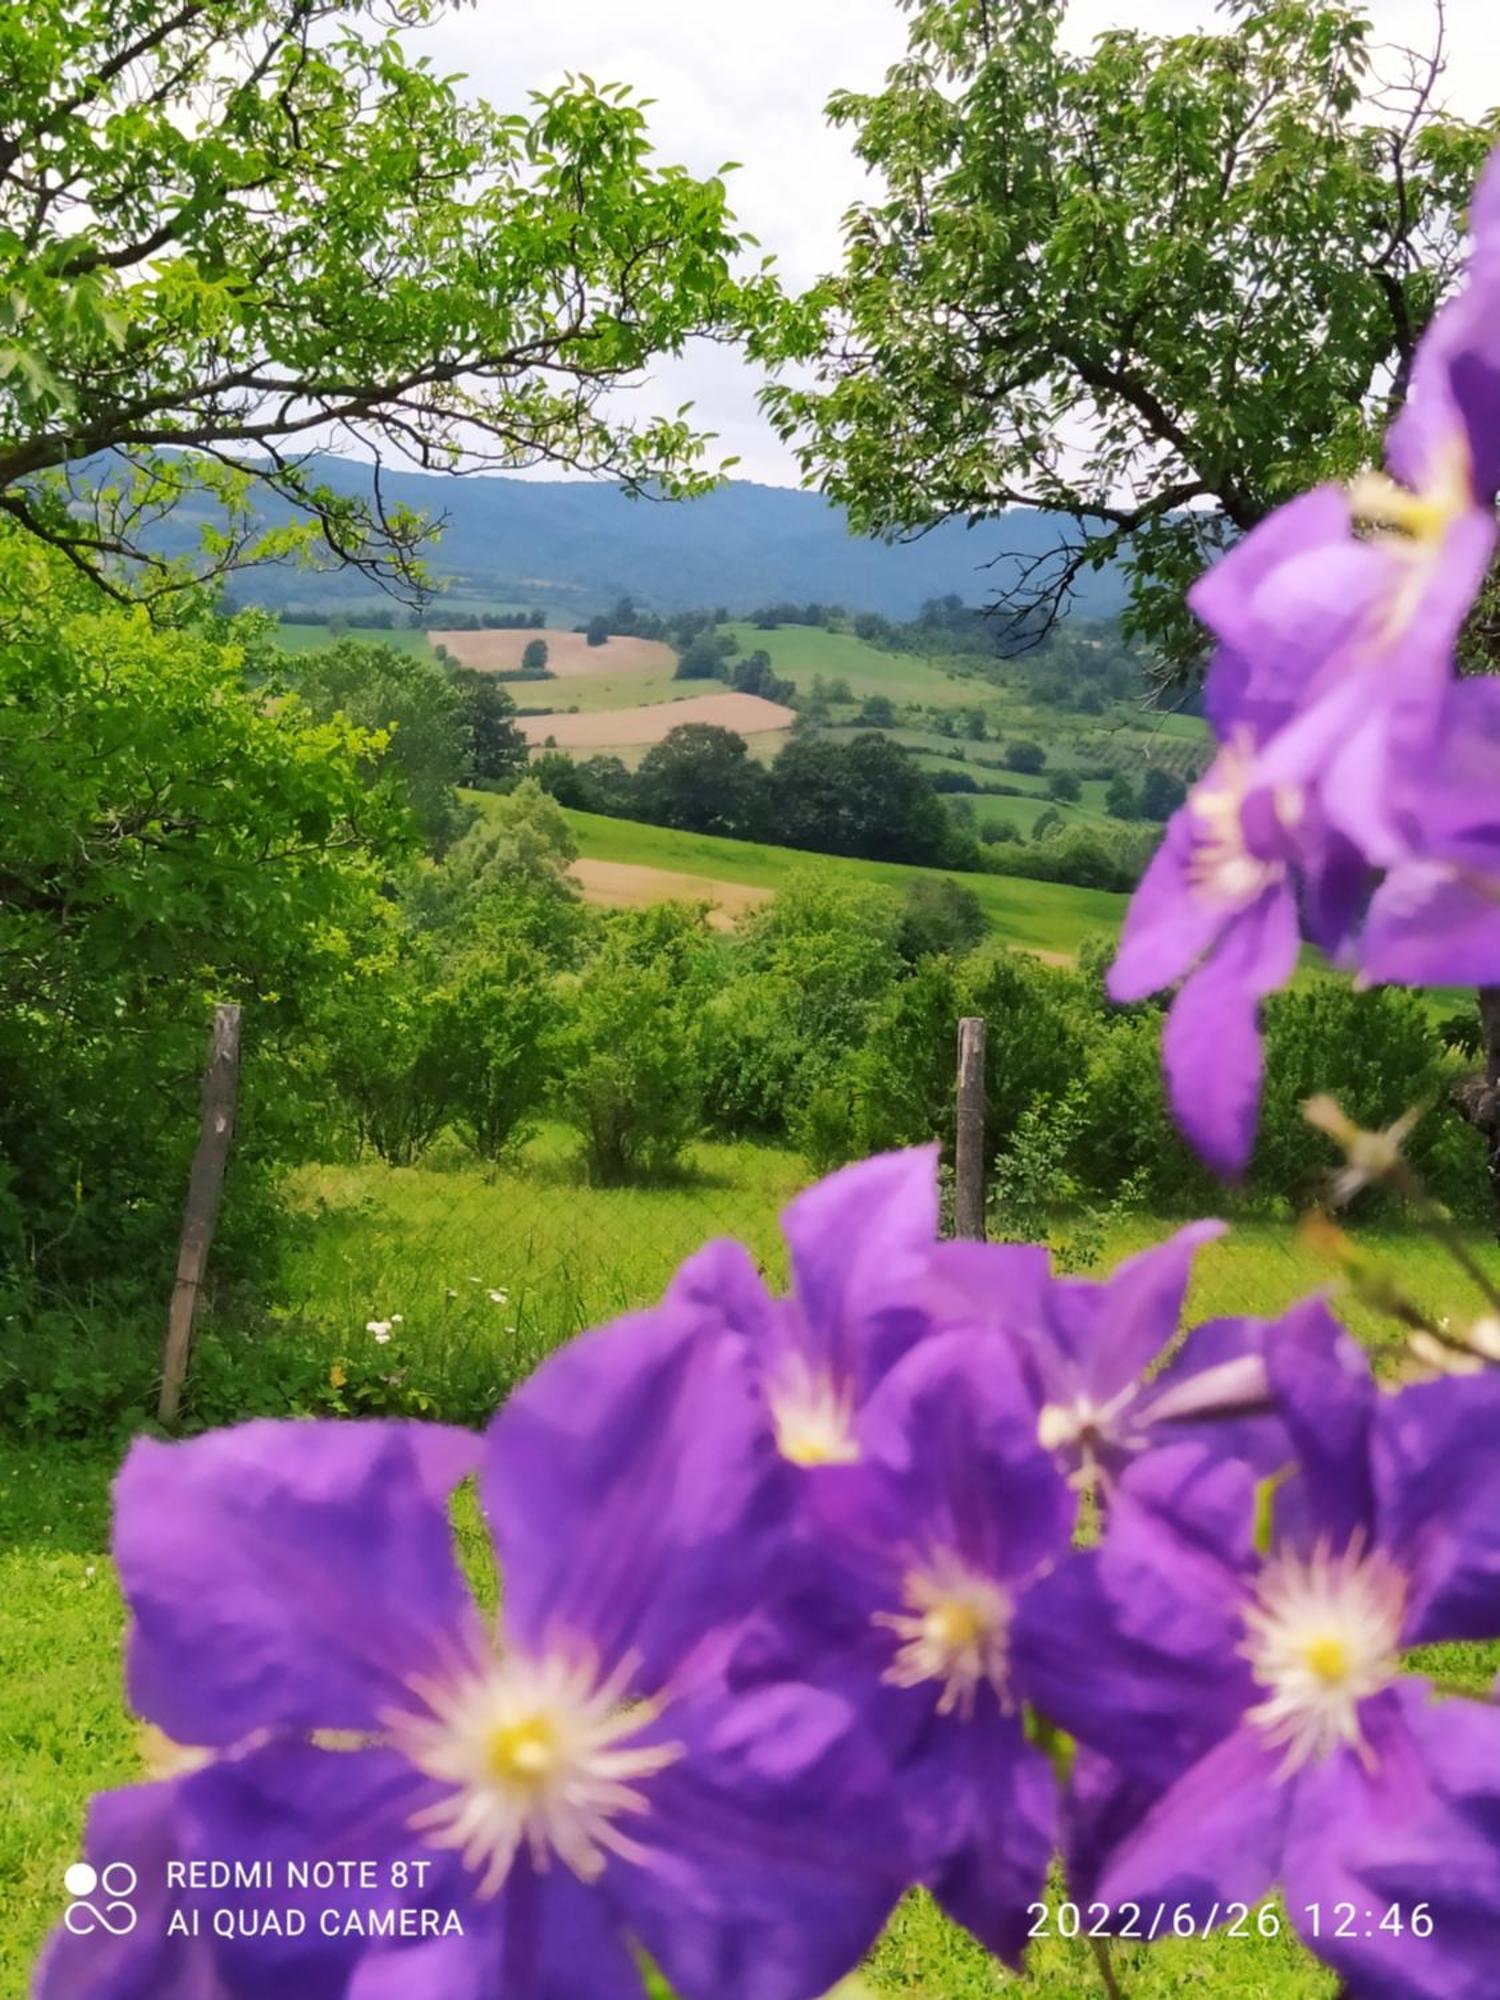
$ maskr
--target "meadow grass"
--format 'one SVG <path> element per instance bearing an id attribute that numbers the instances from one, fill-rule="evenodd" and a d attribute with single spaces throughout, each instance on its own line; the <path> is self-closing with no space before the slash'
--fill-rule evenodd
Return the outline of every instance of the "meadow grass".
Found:
<path id="1" fill-rule="evenodd" d="M 561 1128 L 544 1128 L 512 1169 L 485 1171 L 455 1149 L 409 1170 L 368 1163 L 304 1168 L 288 1188 L 303 1225 L 293 1232 L 286 1295 L 277 1316 L 332 1356 L 378 1351 L 392 1367 L 426 1368 L 439 1394 L 478 1369 L 502 1390 L 579 1328 L 653 1299 L 680 1258 L 716 1233 L 746 1240 L 777 1283 L 785 1275 L 775 1215 L 808 1176 L 799 1158 L 776 1147 L 699 1144 L 682 1179 L 659 1187 L 607 1190 L 582 1186 Z M 119 1691 L 123 1609 L 108 1555 L 108 1490 L 120 1447 L 0 1442 L 0 1765 L 7 1773 L 7 1810 L 0 1824 L 0 2000 L 21 2000 L 35 1951 L 62 1908 L 61 1871 L 76 1855 L 86 1802 L 92 1791 L 145 1776 L 144 1743 Z M 985 2000 L 1026 1992 L 1041 2000 L 1072 2000 L 1101 1990 L 1087 1944 L 1051 1934 L 1036 1941 L 1024 1981 L 1003 1970 L 917 1894 L 901 1905 L 864 1973 L 864 1987 L 880 2000 Z M 1218 1937 L 1114 1948 L 1122 1988 L 1135 2000 L 1203 1993 L 1231 2000 L 1328 2000 L 1337 1985 L 1290 1937 Z M 1282 1222 L 1244 1220 L 1199 1256 L 1187 1318 L 1273 1313 L 1330 1278 L 1329 1266 Z M 1362 1247 L 1398 1271 L 1404 1289 L 1430 1312 L 1464 1314 L 1475 1303 L 1431 1239 L 1406 1230 L 1358 1231 Z M 1483 1695 L 1500 1664 L 1496 1647 L 1433 1648 L 1419 1663 L 1453 1690 Z M 494 1590 L 486 1539 L 470 1502 L 455 1513 L 460 1555 L 484 1597 Z M 1338 1307 L 1387 1373 L 1400 1353 L 1387 1323 L 1355 1302 Z M 1175 1223 L 1142 1214 L 1118 1225 L 1105 1249 L 1105 1263 L 1167 1235 Z M 402 1313 L 391 1345 L 374 1351 L 365 1324 Z M 1470 1247 L 1494 1269 L 1495 1247 L 1476 1238 Z"/>
<path id="2" fill-rule="evenodd" d="M 585 857 L 666 869 L 689 875 L 778 890 L 794 872 L 815 867 L 823 879 L 882 885 L 903 894 L 917 880 L 942 878 L 944 871 L 892 863 L 829 856 L 665 828 L 570 810 L 566 815 Z M 957 878 L 978 897 L 994 936 L 1018 948 L 1071 957 L 1087 936 L 1118 931 L 1127 898 L 1111 892 L 983 874 L 963 874 Z M 484 795 L 472 794 L 473 801 L 484 808 Z"/>
<path id="3" fill-rule="evenodd" d="M 578 711 L 592 713 L 669 703 L 700 696 L 729 693 L 728 684 L 718 679 L 677 679 L 669 669 L 648 670 L 605 672 L 595 675 L 562 676 L 534 683 L 510 682 L 506 686 L 520 708 L 529 713 Z M 601 754 L 597 750 L 578 754 Z"/>
<path id="4" fill-rule="evenodd" d="M 717 628 L 719 635 L 731 635 L 739 642 L 739 659 L 758 649 L 767 652 L 777 675 L 792 681 L 800 691 L 810 690 L 814 677 L 843 678 L 857 699 L 883 694 L 895 702 L 958 707 L 986 705 L 991 691 L 983 681 L 949 672 L 940 659 L 887 651 L 846 632 L 834 632 L 818 627 L 785 625 L 765 632 L 748 621 L 732 621 Z"/>

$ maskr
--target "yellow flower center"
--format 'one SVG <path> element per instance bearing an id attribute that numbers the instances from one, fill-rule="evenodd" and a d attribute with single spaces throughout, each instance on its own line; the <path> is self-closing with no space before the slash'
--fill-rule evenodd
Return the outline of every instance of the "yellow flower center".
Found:
<path id="1" fill-rule="evenodd" d="M 801 1363 L 788 1370 L 770 1396 L 770 1410 L 778 1449 L 785 1459 L 804 1467 L 858 1462 L 861 1453 L 853 1431 L 853 1393 L 835 1383 L 829 1375 L 816 1373 Z"/>
<path id="2" fill-rule="evenodd" d="M 1348 1680 L 1350 1664 L 1348 1647 L 1342 1637 L 1334 1633 L 1324 1633 L 1307 1640 L 1304 1650 L 1307 1667 L 1317 1679 L 1331 1688 Z"/>
<path id="3" fill-rule="evenodd" d="M 495 1728 L 489 1740 L 487 1754 L 489 1769 L 495 1778 L 522 1786 L 540 1784 L 550 1776 L 558 1763 L 561 1747 L 556 1726 L 549 1716 L 538 1714 Z"/>
<path id="4" fill-rule="evenodd" d="M 941 1687 L 938 1713 L 971 1716 L 979 1685 L 988 1683 L 1003 1707 L 1009 1705 L 1006 1684 L 1007 1648 L 1011 1606 L 1007 1594 L 993 1579 L 976 1573 L 952 1554 L 940 1554 L 907 1575 L 903 1588 L 905 1611 L 876 1614 L 874 1623 L 895 1633 L 901 1643 L 884 1677 L 892 1685 L 911 1688 L 930 1681 Z"/>
<path id="5" fill-rule="evenodd" d="M 1391 1683 L 1398 1672 L 1405 1599 L 1404 1578 L 1381 1552 L 1367 1550 L 1359 1535 L 1340 1554 L 1321 1544 L 1307 1557 L 1288 1551 L 1268 1562 L 1245 1614 L 1246 1640 L 1243 1651 L 1265 1696 L 1246 1714 L 1283 1753 L 1282 1776 L 1324 1759 L 1342 1744 L 1366 1760 L 1370 1753 L 1361 1729 L 1360 1706 Z"/>

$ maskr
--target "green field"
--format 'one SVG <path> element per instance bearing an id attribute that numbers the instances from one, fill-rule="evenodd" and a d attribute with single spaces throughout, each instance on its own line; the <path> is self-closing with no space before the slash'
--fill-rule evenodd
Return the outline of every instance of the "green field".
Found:
<path id="1" fill-rule="evenodd" d="M 727 685 L 716 679 L 677 680 L 669 670 L 650 670 L 597 675 L 560 677 L 531 685 L 510 683 L 508 690 L 524 710 L 597 712 L 651 705 L 728 692 Z"/>
<path id="2" fill-rule="evenodd" d="M 746 620 L 720 625 L 719 634 L 733 634 L 740 646 L 740 658 L 758 649 L 766 651 L 777 674 L 794 682 L 800 692 L 810 688 L 815 676 L 844 679 L 857 699 L 883 694 L 895 702 L 963 707 L 983 704 L 988 691 L 982 681 L 948 672 L 942 664 L 915 655 L 886 651 L 850 634 L 817 627 L 784 625 L 765 632 Z"/>
<path id="3" fill-rule="evenodd" d="M 497 1383 L 509 1381 L 578 1327 L 654 1297 L 678 1259 L 712 1233 L 739 1234 L 780 1273 L 774 1214 L 806 1177 L 795 1155 L 763 1146 L 700 1145 L 688 1179 L 672 1188 L 606 1191 L 580 1186 L 562 1135 L 545 1130 L 516 1169 L 485 1173 L 455 1154 L 414 1170 L 372 1164 L 305 1169 L 291 1183 L 294 1203 L 314 1224 L 294 1248 L 287 1310 L 325 1357 L 353 1362 L 368 1318 L 403 1313 L 400 1345 L 385 1350 L 391 1366 L 422 1372 L 439 1391 L 457 1368 L 487 1367 Z M 108 1491 L 121 1443 L 35 1445 L 0 1440 L 0 1645 L 0 1752 L 8 1807 L 0 1826 L 0 1878 L 7 1918 L 0 1930 L 0 2000 L 20 2000 L 39 1941 L 61 1911 L 61 1870 L 74 1858 L 88 1794 L 144 1775 L 141 1738 L 119 1692 L 123 1612 L 108 1553 Z M 990 2000 L 1023 1990 L 1041 2000 L 1076 2000 L 1099 1989 L 1084 1945 L 1054 1938 L 1038 1946 L 1023 1988 L 916 1896 L 899 1911 L 866 1972 L 868 1991 L 884 2000 Z M 1202 1993 L 1232 2000 L 1324 2000 L 1336 1985 L 1289 1940 L 1216 1938 L 1121 1951 L 1120 1983 L 1133 2000 Z M 1282 1226 L 1242 1225 L 1202 1253 L 1189 1305 L 1189 1319 L 1241 1312 L 1272 1313 L 1326 1278 L 1326 1268 Z M 1399 1268 L 1405 1288 L 1434 1313 L 1462 1307 L 1457 1285 L 1429 1239 L 1407 1233 L 1368 1233 L 1364 1244 Z M 1445 1648 L 1448 1684 L 1482 1694 L 1495 1670 L 1494 1648 Z M 1109 1258 L 1163 1236 L 1171 1225 L 1143 1217 L 1117 1233 Z M 1386 1324 L 1353 1310 L 1349 1322 L 1373 1348 L 1388 1347 Z"/>
<path id="4" fill-rule="evenodd" d="M 812 868 L 840 880 L 883 884 L 902 892 L 914 882 L 943 872 L 898 864 L 809 854 L 802 851 L 691 833 L 569 810 L 567 817 L 585 857 L 621 862 L 776 890 L 796 871 Z M 1113 893 L 1006 877 L 974 874 L 957 877 L 978 896 L 995 936 L 1022 949 L 1072 956 L 1086 936 L 1117 931 L 1127 899 Z M 483 809 L 484 795 L 466 794 Z"/>
<path id="5" fill-rule="evenodd" d="M 341 630 L 326 625 L 281 622 L 274 629 L 275 640 L 285 652 L 298 653 L 320 650 L 344 637 L 359 642 L 391 645 L 398 650 L 432 657 L 430 645 L 425 632 L 408 628 L 348 628 Z"/>

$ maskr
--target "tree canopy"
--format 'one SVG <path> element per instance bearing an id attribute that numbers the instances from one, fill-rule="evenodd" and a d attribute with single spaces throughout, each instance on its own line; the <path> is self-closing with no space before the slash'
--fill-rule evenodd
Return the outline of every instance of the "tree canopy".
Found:
<path id="1" fill-rule="evenodd" d="M 1080 531 L 1058 556 L 1002 561 L 997 574 L 1013 643 L 1035 638 L 1085 567 L 1121 555 L 1131 572 L 1133 628 L 1190 663 L 1199 643 L 1182 608 L 1182 588 L 1220 546 L 1305 486 L 1368 463 L 1390 406 L 1401 398 L 1416 342 L 1460 265 L 1463 208 L 1497 122 L 1465 123 L 1441 109 L 1441 58 L 1378 51 L 1358 0 L 1227 0 L 1216 31 L 1166 35 L 1112 29 L 1078 55 L 1062 39 L 1068 0 L 910 0 L 910 47 L 877 93 L 838 93 L 828 108 L 885 190 L 848 213 L 844 267 L 808 301 L 822 317 L 824 350 L 812 386 L 782 381 L 766 392 L 769 411 L 813 475 L 865 531 L 918 531 L 946 518 L 987 521 L 1020 504 L 1074 517 Z"/>
<path id="2" fill-rule="evenodd" d="M 510 112 L 470 99 L 398 38 L 444 11 L 440 0 L 31 0 L 0 12 L 0 510 L 116 591 L 182 587 L 183 524 L 162 519 L 192 488 L 211 488 L 197 566 L 212 571 L 306 547 L 359 566 L 388 587 L 421 586 L 425 523 L 382 499 L 380 465 L 394 457 L 422 468 L 568 466 L 677 494 L 705 485 L 700 439 L 680 411 L 626 421 L 609 397 L 693 334 L 755 333 L 777 296 L 764 271 L 742 282 L 730 270 L 739 246 L 721 183 L 653 162 L 642 109 L 623 88 L 576 78 Z M 316 445 L 375 461 L 368 497 L 339 495 L 315 480 L 298 455 Z M 258 482 L 292 505 L 293 525 L 269 526 L 251 503 Z"/>

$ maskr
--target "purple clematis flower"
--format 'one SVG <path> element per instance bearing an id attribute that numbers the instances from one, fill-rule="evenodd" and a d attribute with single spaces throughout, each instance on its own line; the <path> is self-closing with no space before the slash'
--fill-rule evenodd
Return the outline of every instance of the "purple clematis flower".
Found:
<path id="1" fill-rule="evenodd" d="M 1300 949 L 1299 914 L 1326 950 L 1339 950 L 1364 895 L 1366 870 L 1351 844 L 1321 825 L 1315 799 L 1268 784 L 1249 744 L 1226 746 L 1176 814 L 1132 901 L 1107 984 L 1112 999 L 1134 1002 L 1182 978 L 1163 1033 L 1163 1061 L 1174 1116 L 1197 1151 L 1221 1174 L 1234 1177 L 1244 1170 L 1253 1147 L 1263 1067 L 1258 1018 L 1260 1001 L 1290 978 Z"/>
<path id="2" fill-rule="evenodd" d="M 1072 1867 L 1076 1893 L 1112 1907 L 1185 1908 L 1199 1925 L 1222 1922 L 1279 1883 L 1292 1925 L 1361 2000 L 1473 2000 L 1493 1994 L 1500 1930 L 1500 1711 L 1466 1700 L 1435 1701 L 1430 1683 L 1400 1671 L 1402 1649 L 1441 1640 L 1500 1636 L 1500 1377 L 1429 1383 L 1378 1399 L 1362 1356 L 1332 1320 L 1305 1317 L 1266 1342 L 1268 1373 L 1296 1452 L 1295 1470 L 1275 1498 L 1270 1549 L 1258 1549 L 1252 1471 L 1192 1444 L 1148 1455 L 1121 1481 L 1104 1542 L 1041 1581 L 1018 1612 L 1014 1656 L 1042 1711 L 1083 1743 L 1072 1792 Z"/>
<path id="3" fill-rule="evenodd" d="M 1186 1226 L 1168 1241 L 1125 1260 L 1105 1282 L 1052 1277 L 1047 1251 L 1028 1245 L 945 1243 L 934 1257 L 934 1313 L 940 1326 L 965 1328 L 1004 1339 L 1016 1356 L 1034 1408 L 1037 1440 L 1075 1484 L 1111 1486 L 1133 1459 L 1155 1444 L 1182 1439 L 1186 1427 L 1212 1420 L 1225 1448 L 1264 1451 L 1270 1442 L 1260 1438 L 1268 1391 L 1261 1346 L 1263 1322 L 1228 1318 L 1195 1327 L 1167 1366 L 1148 1381 L 1145 1373 L 1177 1336 L 1193 1261 L 1200 1247 L 1224 1234 L 1224 1223 L 1205 1221 Z"/>
<path id="4" fill-rule="evenodd" d="M 1492 157 L 1471 209 L 1474 248 L 1465 287 L 1440 313 L 1417 350 L 1405 405 L 1386 439 L 1389 474 L 1366 473 L 1345 489 L 1324 485 L 1277 511 L 1208 572 L 1189 594 L 1192 606 L 1220 643 L 1205 690 L 1209 717 L 1225 742 L 1246 731 L 1261 752 L 1261 782 L 1287 800 L 1316 790 L 1321 815 L 1371 862 L 1383 866 L 1402 850 L 1390 809 L 1393 769 L 1429 753 L 1450 679 L 1452 649 L 1496 546 L 1494 504 L 1500 476 L 1500 155 Z"/>
<path id="5" fill-rule="evenodd" d="M 644 1991 L 636 1950 L 649 1952 L 685 2000 L 814 2000 L 861 1958 L 900 1890 L 900 1843 L 885 1833 L 876 1791 L 881 1768 L 835 1694 L 780 1682 L 732 1696 L 721 1677 L 728 1637 L 778 1558 L 787 1482 L 734 1337 L 705 1338 L 699 1315 L 666 1307 L 582 1339 L 551 1360 L 497 1417 L 487 1440 L 418 1424 L 256 1423 L 181 1445 L 136 1444 L 117 1485 L 116 1555 L 134 1618 L 128 1677 L 133 1704 L 177 1742 L 206 1746 L 210 1760 L 168 1785 L 103 1801 L 90 1827 L 96 1845 L 125 1825 L 139 1859 L 146 1921 L 124 1945 L 58 1934 L 40 1975 L 39 2000 L 259 2000 L 278 1990 L 317 2000 L 625 2000 Z M 307 1931 L 174 1946 L 165 1926 L 205 1902 L 163 1883 L 162 1857 L 267 1862 L 280 1885 L 293 1862 L 368 1862 L 376 1887 L 313 1898 Z M 475 1465 L 504 1585 L 500 1623 L 480 1617 L 455 1560 L 446 1506 L 452 1488 Z M 248 1898 L 254 1915 L 296 1899 L 271 1887 Z M 371 1936 L 371 1905 L 389 1927 Z"/>
<path id="6" fill-rule="evenodd" d="M 1457 683 L 1449 690 L 1440 738 L 1432 753 L 1409 771 L 1401 796 L 1401 821 L 1409 843 L 1405 855 L 1393 864 L 1372 899 L 1360 946 L 1361 969 L 1368 980 L 1407 984 L 1492 984 L 1500 982 L 1500 685 L 1486 678 Z"/>
<path id="7" fill-rule="evenodd" d="M 952 1331 L 925 1339 L 890 1371 L 856 1418 L 859 1463 L 832 1468 L 810 1484 L 806 1499 L 807 1534 L 783 1558 L 764 1618 L 741 1646 L 734 1677 L 746 1686 L 793 1663 L 855 1710 L 889 1765 L 889 1792 L 902 1818 L 912 1867 L 947 1912 L 1012 1964 L 1021 1959 L 1028 1927 L 1027 1905 L 1040 1895 L 1056 1832 L 1056 1791 L 1050 1765 L 1022 1728 L 1026 1685 L 1013 1669 L 1009 1633 L 1027 1591 L 1068 1549 L 1077 1503 L 1058 1467 L 1037 1445 L 1035 1409 L 1012 1357 L 999 1342 Z"/>
<path id="8" fill-rule="evenodd" d="M 747 1249 L 730 1239 L 716 1239 L 683 1265 L 668 1293 L 668 1301 L 698 1312 L 742 1336 L 782 1457 L 804 1467 L 846 1464 L 858 1459 L 855 1414 L 890 1367 L 931 1328 L 928 1276 L 938 1228 L 937 1146 L 879 1155 L 833 1174 L 796 1197 L 780 1218 L 790 1253 L 792 1290 L 784 1300 L 771 1297 Z"/>

